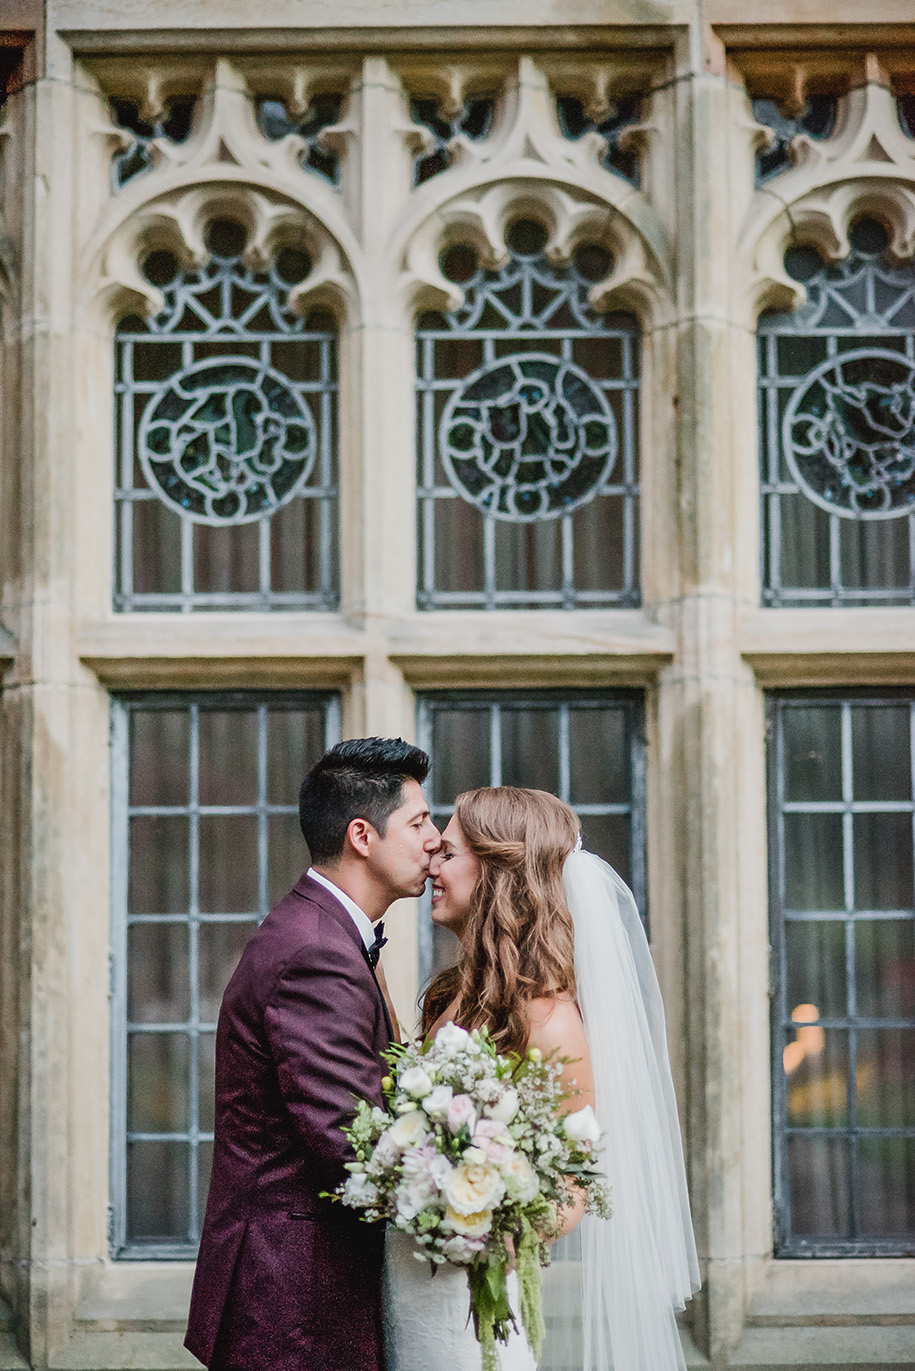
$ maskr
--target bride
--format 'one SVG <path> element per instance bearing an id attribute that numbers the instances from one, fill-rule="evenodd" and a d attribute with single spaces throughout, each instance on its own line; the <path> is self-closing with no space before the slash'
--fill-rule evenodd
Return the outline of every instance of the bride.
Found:
<path id="1" fill-rule="evenodd" d="M 522 1053 L 532 1047 L 571 1060 L 562 1068 L 571 1110 L 591 1103 L 604 1130 L 604 1167 L 612 1187 L 613 1218 L 583 1218 L 580 1201 L 563 1210 L 563 1233 L 581 1229 L 582 1371 L 676 1371 L 684 1365 L 674 1314 L 700 1285 L 660 997 L 646 939 L 631 893 L 606 862 L 580 849 L 579 822 L 570 808 L 546 792 L 505 786 L 461 794 L 431 867 L 433 922 L 456 933 L 461 943 L 460 961 L 434 978 L 423 1001 L 422 1031 L 433 1034 L 449 1019 L 468 1029 L 486 1026 L 500 1051 Z M 477 1371 L 481 1356 L 469 1323 L 466 1273 L 456 1266 L 438 1267 L 431 1282 L 428 1264 L 414 1260 L 412 1238 L 389 1232 L 385 1274 L 385 1330 L 388 1371 Z M 503 1371 L 535 1371 L 536 1364 L 520 1332 L 499 1352 Z M 509 1280 L 509 1299 L 517 1313 L 517 1291 Z"/>

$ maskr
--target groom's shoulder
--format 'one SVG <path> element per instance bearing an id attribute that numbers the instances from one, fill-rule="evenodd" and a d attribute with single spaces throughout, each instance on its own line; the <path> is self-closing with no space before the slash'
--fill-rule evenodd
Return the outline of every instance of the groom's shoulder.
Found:
<path id="1" fill-rule="evenodd" d="M 269 961 L 279 958 L 284 960 L 299 951 L 305 954 L 334 946 L 359 953 L 359 936 L 349 916 L 337 900 L 317 882 L 304 874 L 286 895 L 274 905 L 248 945 L 250 952 Z"/>

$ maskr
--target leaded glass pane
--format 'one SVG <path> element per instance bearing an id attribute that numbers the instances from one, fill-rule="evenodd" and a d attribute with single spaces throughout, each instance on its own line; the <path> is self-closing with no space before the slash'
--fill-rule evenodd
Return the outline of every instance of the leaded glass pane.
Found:
<path id="1" fill-rule="evenodd" d="M 609 861 L 632 887 L 641 911 L 645 906 L 641 697 L 627 692 L 555 692 L 543 690 L 426 694 L 420 700 L 420 741 L 433 760 L 428 791 L 433 819 L 441 829 L 448 823 L 458 793 L 481 786 L 507 784 L 547 789 L 571 805 L 580 816 L 585 845 Z M 457 946 L 452 934 L 432 926 L 427 898 L 421 907 L 419 941 L 421 981 L 453 958 Z"/>
<path id="2" fill-rule="evenodd" d="M 771 794 L 772 816 L 772 938 L 775 955 L 773 1042 L 777 1243 L 783 1255 L 915 1254 L 915 871 L 913 865 L 912 739 L 915 728 L 915 696 L 900 694 L 884 698 L 819 695 L 776 696 L 772 704 Z"/>
<path id="3" fill-rule="evenodd" d="M 639 331 L 629 315 L 597 315 L 589 304 L 589 291 L 612 267 L 611 255 L 599 244 L 582 245 L 567 266 L 554 266 L 544 255 L 546 232 L 535 222 L 521 220 L 508 228 L 508 264 L 498 271 L 482 267 L 471 248 L 457 244 L 442 255 L 442 269 L 464 292 L 463 304 L 451 313 L 423 315 L 417 330 L 419 608 L 574 607 L 638 604 L 638 441 Z"/>
<path id="4" fill-rule="evenodd" d="M 213 1129 L 213 1076 L 216 1020 L 223 991 L 247 941 L 273 903 L 291 887 L 309 861 L 298 823 L 298 788 L 307 768 L 337 739 L 337 701 L 332 695 L 220 695 L 131 696 L 115 703 L 113 733 L 116 816 L 115 1028 L 114 1153 L 113 1180 L 114 1248 L 119 1256 L 192 1256 L 198 1239 L 210 1166 Z"/>
<path id="5" fill-rule="evenodd" d="M 124 319 L 117 330 L 115 387 L 117 431 L 115 607 L 119 610 L 284 609 L 333 609 L 337 601 L 336 324 L 325 314 L 302 315 L 290 305 L 291 293 L 312 268 L 305 251 L 282 246 L 265 269 L 246 264 L 244 230 L 230 221 L 217 221 L 208 230 L 209 259 L 201 268 L 183 267 L 171 252 L 156 249 L 143 260 L 144 274 L 162 291 L 163 307 L 155 317 Z"/>
<path id="6" fill-rule="evenodd" d="M 758 334 L 759 398 L 762 506 L 763 601 L 768 605 L 914 603 L 915 594 L 915 263 L 892 263 L 886 258 L 887 235 L 881 224 L 865 218 L 850 229 L 851 253 L 839 263 L 826 263 L 810 248 L 790 248 L 785 259 L 786 270 L 806 287 L 806 302 L 792 313 L 770 313 L 760 320 Z"/>

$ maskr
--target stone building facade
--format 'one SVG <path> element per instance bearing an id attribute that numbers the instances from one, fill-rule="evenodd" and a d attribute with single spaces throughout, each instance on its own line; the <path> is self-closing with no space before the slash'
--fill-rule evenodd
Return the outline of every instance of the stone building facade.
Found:
<path id="1" fill-rule="evenodd" d="M 220 991 L 247 934 L 305 861 L 295 833 L 295 786 L 305 763 L 335 737 L 373 732 L 418 737 L 432 748 L 436 814 L 465 786 L 504 780 L 554 789 L 580 809 L 586 840 L 626 872 L 646 912 L 668 1012 L 704 1288 L 682 1323 L 691 1368 L 915 1367 L 915 885 L 913 874 L 915 659 L 915 28 L 910 0 L 424 0 L 278 0 L 260 8 L 245 0 L 0 0 L 0 881 L 0 1367 L 159 1371 L 191 1365 L 181 1343 L 211 1137 L 213 1027 Z M 406 1023 L 439 947 L 420 906 L 391 917 L 388 977 Z M 548 1365 L 576 1371 L 575 1327 L 554 1331 Z"/>

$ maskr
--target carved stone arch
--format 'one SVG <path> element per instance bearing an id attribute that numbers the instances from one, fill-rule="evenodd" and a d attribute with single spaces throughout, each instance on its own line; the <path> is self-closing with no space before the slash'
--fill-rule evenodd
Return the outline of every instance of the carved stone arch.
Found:
<path id="1" fill-rule="evenodd" d="M 203 264 L 208 256 L 205 239 L 208 224 L 224 217 L 242 223 L 247 236 L 244 258 L 252 267 L 262 268 L 280 248 L 290 245 L 305 249 L 312 260 L 311 270 L 301 285 L 294 288 L 289 299 L 296 309 L 316 304 L 330 309 L 341 323 L 361 294 L 359 249 L 342 220 L 337 234 L 300 202 L 269 188 L 234 180 L 216 179 L 163 193 L 109 218 L 84 251 L 81 275 L 84 309 L 101 308 L 109 323 L 126 310 L 154 313 L 162 308 L 163 294 L 145 278 L 141 268 L 144 258 L 157 248 L 172 251 L 187 268 Z"/>
<path id="2" fill-rule="evenodd" d="M 669 253 L 664 230 L 647 201 L 633 193 L 626 208 L 638 207 L 633 216 L 618 206 L 547 175 L 483 182 L 439 205 L 420 220 L 403 227 L 391 247 L 392 264 L 399 274 L 401 301 L 406 309 L 457 309 L 463 301 L 462 289 L 444 277 L 439 262 L 442 249 L 460 241 L 472 245 L 486 265 L 496 269 L 508 259 L 504 236 L 511 222 L 522 217 L 539 219 L 548 235 L 546 256 L 558 266 L 567 263 L 580 245 L 598 239 L 610 252 L 613 263 L 609 276 L 592 287 L 591 301 L 600 312 L 615 309 L 634 311 L 644 327 L 666 322 L 673 313 Z"/>
<path id="3" fill-rule="evenodd" d="M 794 166 L 756 192 L 738 243 L 738 259 L 743 266 L 736 276 L 745 283 L 742 302 L 748 326 L 753 328 L 760 313 L 768 309 L 794 309 L 806 299 L 804 287 L 785 273 L 783 259 L 787 247 L 795 243 L 815 248 L 826 260 L 837 261 L 849 255 L 848 227 L 864 216 L 878 218 L 890 235 L 889 252 L 897 261 L 910 260 L 915 253 L 915 142 L 900 127 L 892 90 L 880 82 L 870 82 L 845 96 L 835 134 L 827 140 L 816 141 L 803 134 L 792 143 Z"/>

